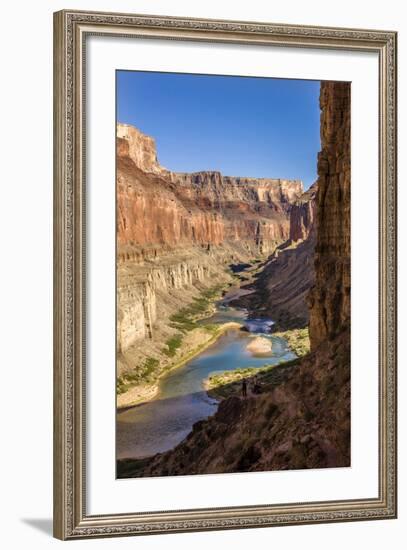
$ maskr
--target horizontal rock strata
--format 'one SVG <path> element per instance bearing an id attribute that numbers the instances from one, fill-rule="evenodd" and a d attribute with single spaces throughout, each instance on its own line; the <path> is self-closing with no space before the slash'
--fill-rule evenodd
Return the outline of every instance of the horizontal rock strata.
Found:
<path id="1" fill-rule="evenodd" d="M 247 307 L 255 315 L 261 314 L 272 318 L 275 322 L 274 329 L 302 328 L 308 325 L 309 319 L 309 311 L 307 303 L 307 297 L 314 282 L 314 250 L 316 239 L 316 205 L 317 185 L 316 183 L 295 202 L 290 208 L 290 230 L 288 240 L 277 248 L 274 253 L 270 256 L 255 282 L 251 287 L 253 293 L 233 303 Z"/>

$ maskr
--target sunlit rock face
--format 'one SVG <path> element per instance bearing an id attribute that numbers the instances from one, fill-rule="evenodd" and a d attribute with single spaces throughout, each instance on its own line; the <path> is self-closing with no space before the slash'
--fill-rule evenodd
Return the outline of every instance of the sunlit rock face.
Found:
<path id="1" fill-rule="evenodd" d="M 131 126 L 119 124 L 117 134 L 118 165 L 117 170 L 118 216 L 118 234 L 119 254 L 124 248 L 129 252 L 130 247 L 175 246 L 184 243 L 194 245 L 221 245 L 226 242 L 236 243 L 255 253 L 265 254 L 274 250 L 275 246 L 287 239 L 290 231 L 289 213 L 292 205 L 303 193 L 302 181 L 295 180 L 242 178 L 223 176 L 219 172 L 175 173 L 162 168 L 158 163 L 154 140 Z"/>
<path id="2" fill-rule="evenodd" d="M 117 124 L 118 152 L 120 157 L 128 156 L 140 170 L 145 172 L 162 173 L 167 171 L 159 165 L 157 158 L 155 139 L 143 133 L 133 126 L 125 124 Z"/>

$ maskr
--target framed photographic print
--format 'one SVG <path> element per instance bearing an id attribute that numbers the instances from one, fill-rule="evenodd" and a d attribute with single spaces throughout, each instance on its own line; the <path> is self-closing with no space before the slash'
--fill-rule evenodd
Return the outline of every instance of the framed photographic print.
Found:
<path id="1" fill-rule="evenodd" d="M 62 539 L 396 518 L 396 32 L 73 11 L 55 13 L 54 190 L 54 535 Z"/>

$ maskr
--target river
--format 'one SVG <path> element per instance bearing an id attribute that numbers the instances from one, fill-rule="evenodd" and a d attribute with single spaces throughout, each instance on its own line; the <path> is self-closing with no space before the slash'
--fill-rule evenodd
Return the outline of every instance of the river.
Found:
<path id="1" fill-rule="evenodd" d="M 212 317 L 206 319 L 201 323 L 224 323 L 230 321 L 237 321 L 246 327 L 249 332 L 233 329 L 225 333 L 211 346 L 183 366 L 170 372 L 160 379 L 158 395 L 151 401 L 117 413 L 116 439 L 117 443 L 117 458 L 141 458 L 171 449 L 184 439 L 192 429 L 193 424 L 215 413 L 218 405 L 217 401 L 209 397 L 203 389 L 203 382 L 209 375 L 218 371 L 234 370 L 239 368 L 260 367 L 294 359 L 296 355 L 289 349 L 285 340 L 269 334 L 270 327 L 273 323 L 271 319 L 246 319 L 246 311 L 228 306 L 227 294 L 217 305 L 217 310 Z M 256 357 L 245 349 L 252 338 L 260 335 L 272 340 L 272 353 L 268 356 Z"/>

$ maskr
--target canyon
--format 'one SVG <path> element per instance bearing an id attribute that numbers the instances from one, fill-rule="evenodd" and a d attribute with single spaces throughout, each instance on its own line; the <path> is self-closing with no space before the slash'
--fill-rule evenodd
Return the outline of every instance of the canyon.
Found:
<path id="1" fill-rule="evenodd" d="M 261 315 L 271 317 L 275 323 L 274 330 L 306 327 L 309 323 L 309 309 L 307 301 L 310 290 L 314 283 L 314 252 L 316 241 L 316 209 L 317 181 L 308 190 L 295 200 L 290 209 L 289 224 L 290 229 L 288 238 L 285 242 L 278 246 L 265 262 L 263 267 L 253 284 L 243 287 L 252 290 L 250 294 L 242 297 L 231 303 L 238 306 L 248 308 L 255 315 Z"/>
<path id="2" fill-rule="evenodd" d="M 234 260 L 252 259 L 254 254 L 261 255 L 262 268 L 248 285 L 252 292 L 239 297 L 236 303 L 259 315 L 270 312 L 280 328 L 295 326 L 308 326 L 311 350 L 308 354 L 276 367 L 276 375 L 266 378 L 259 395 L 249 395 L 245 400 L 238 394 L 229 396 L 221 401 L 215 414 L 194 424 L 192 430 L 183 441 L 170 450 L 142 460 L 127 459 L 118 461 L 118 477 L 175 475 L 350 466 L 350 84 L 341 82 L 321 82 L 320 100 L 321 116 L 321 150 L 318 156 L 318 181 L 305 194 L 298 182 L 258 182 L 263 191 L 259 194 L 253 180 L 248 180 L 245 190 L 239 190 L 246 198 L 255 196 L 256 200 L 242 207 L 239 200 L 223 203 L 216 191 L 230 180 L 219 175 L 165 176 L 168 187 L 183 180 L 189 191 L 177 185 L 172 191 L 175 203 L 180 209 L 187 208 L 187 198 L 202 199 L 201 205 L 212 204 L 207 218 L 198 216 L 198 211 L 192 208 L 188 223 L 180 224 L 179 235 L 181 239 L 193 235 L 195 246 L 202 247 L 210 258 L 207 276 L 222 279 L 221 273 L 212 272 L 212 258 L 218 267 Z M 234 214 L 241 213 L 245 221 L 237 231 L 244 244 L 234 240 Z M 132 256 L 129 243 L 123 242 L 124 254 L 146 260 L 151 251 Z M 198 220 L 206 219 L 205 231 L 198 232 Z M 238 180 L 232 177 L 228 193 L 235 194 L 233 187 Z M 259 240 L 256 219 L 264 231 Z M 189 184 L 196 179 L 200 183 L 197 190 Z M 155 159 L 148 155 L 148 161 L 157 166 Z M 211 234 L 214 241 L 202 241 Z M 223 252 L 218 251 L 223 241 Z M 217 254 L 226 262 L 221 263 Z"/>
<path id="3" fill-rule="evenodd" d="M 263 178 L 259 179 L 224 176 L 218 172 L 177 173 L 166 170 L 158 165 L 154 140 L 132 127 L 119 123 L 117 143 L 117 209 L 118 217 L 117 224 L 118 260 L 152 256 L 157 249 L 171 249 L 185 245 L 211 248 L 227 244 L 235 248 L 237 253 L 254 253 L 267 254 L 288 238 L 290 230 L 289 213 L 292 205 L 303 193 L 302 181 Z"/>
<path id="4" fill-rule="evenodd" d="M 117 349 L 118 377 L 140 380 L 149 374 L 151 379 L 156 378 L 182 356 L 183 349 L 176 350 L 175 357 L 169 357 L 163 344 L 178 334 L 170 318 L 184 307 L 198 299 L 201 293 L 214 288 L 228 288 L 234 281 L 230 266 L 240 263 L 265 260 L 279 246 L 288 241 L 294 229 L 292 219 L 294 209 L 298 210 L 295 236 L 307 231 L 311 214 L 303 207 L 303 213 L 299 205 L 304 195 L 303 185 L 300 180 L 238 177 L 225 176 L 215 171 L 188 173 L 171 172 L 159 164 L 154 139 L 132 126 L 118 123 L 117 128 Z M 124 395 L 118 395 L 119 404 L 130 404 Z M 194 346 L 194 342 L 188 341 L 188 347 Z"/>

